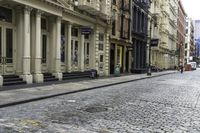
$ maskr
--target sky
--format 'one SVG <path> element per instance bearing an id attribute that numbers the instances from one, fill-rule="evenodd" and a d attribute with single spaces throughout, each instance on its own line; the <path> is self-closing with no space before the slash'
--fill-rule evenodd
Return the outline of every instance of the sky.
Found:
<path id="1" fill-rule="evenodd" d="M 199 19 L 200 21 L 200 0 L 182 0 L 182 3 L 186 12 L 188 16 L 189 17 L 190 17 L 194 20 L 195 20 Z"/>

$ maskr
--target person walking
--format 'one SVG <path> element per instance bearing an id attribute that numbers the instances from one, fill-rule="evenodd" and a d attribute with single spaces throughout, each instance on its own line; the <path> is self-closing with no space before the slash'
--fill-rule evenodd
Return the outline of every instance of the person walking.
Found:
<path id="1" fill-rule="evenodd" d="M 181 65 L 180 67 L 181 75 L 183 72 L 183 65 Z"/>

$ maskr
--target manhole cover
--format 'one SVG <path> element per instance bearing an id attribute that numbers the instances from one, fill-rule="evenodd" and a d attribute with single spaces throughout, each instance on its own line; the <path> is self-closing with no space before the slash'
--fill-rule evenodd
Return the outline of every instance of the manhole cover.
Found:
<path id="1" fill-rule="evenodd" d="M 159 81 L 167 81 L 163 79 L 158 79 L 160 80 L 156 80 Z"/>
<path id="2" fill-rule="evenodd" d="M 93 107 L 89 107 L 85 109 L 86 112 L 93 113 L 103 112 L 108 111 L 108 108 L 103 106 L 91 106 Z"/>

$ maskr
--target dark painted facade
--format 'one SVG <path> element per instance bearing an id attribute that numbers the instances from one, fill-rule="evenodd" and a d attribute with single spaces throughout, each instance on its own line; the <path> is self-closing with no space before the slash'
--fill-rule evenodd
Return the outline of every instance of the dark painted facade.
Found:
<path id="1" fill-rule="evenodd" d="M 132 43 L 133 49 L 132 54 L 133 58 L 132 67 L 132 72 L 135 73 L 141 73 L 146 72 L 147 63 L 146 62 L 147 55 L 146 55 L 148 35 L 148 12 L 150 5 L 150 4 L 149 0 L 132 0 L 132 21 L 131 25 L 132 29 Z"/>

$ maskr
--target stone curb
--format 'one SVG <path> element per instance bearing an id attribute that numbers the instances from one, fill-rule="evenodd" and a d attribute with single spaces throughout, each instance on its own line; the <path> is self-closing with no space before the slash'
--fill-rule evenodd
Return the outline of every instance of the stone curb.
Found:
<path id="1" fill-rule="evenodd" d="M 73 94 L 74 93 L 87 91 L 96 89 L 100 88 L 107 87 L 120 84 L 131 82 L 140 80 L 147 79 L 151 78 L 158 77 L 171 74 L 178 73 L 176 72 L 169 72 L 171 73 L 166 73 L 158 75 L 152 76 L 148 76 L 141 78 L 130 80 L 120 82 L 114 83 L 103 85 L 98 86 L 94 87 L 87 88 L 73 91 L 71 91 L 64 93 L 60 93 L 51 95 L 41 96 L 36 98 L 32 98 L 24 100 L 16 101 L 8 103 L 2 104 L 0 104 L 0 108 L 4 108 L 6 107 L 13 106 L 21 104 L 23 104 L 36 101 L 42 100 L 46 99 L 60 96 L 69 94 Z"/>

